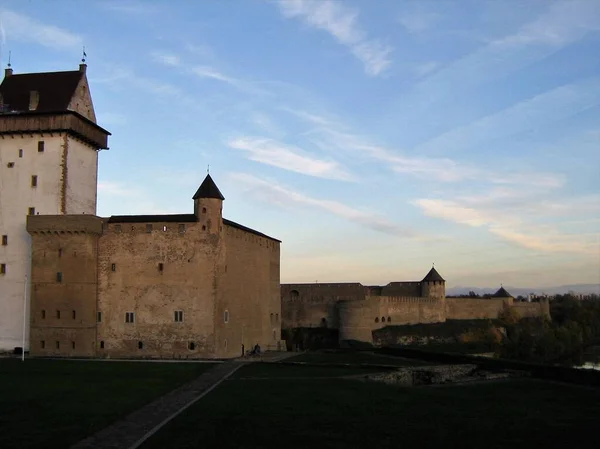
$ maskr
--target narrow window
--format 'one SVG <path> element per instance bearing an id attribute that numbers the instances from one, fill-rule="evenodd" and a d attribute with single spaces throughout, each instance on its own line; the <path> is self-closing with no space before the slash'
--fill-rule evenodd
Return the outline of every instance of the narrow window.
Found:
<path id="1" fill-rule="evenodd" d="M 174 314 L 174 321 L 177 322 L 183 322 L 183 311 L 175 311 Z"/>
<path id="2" fill-rule="evenodd" d="M 204 224 L 202 227 L 203 232 L 204 231 L 206 230 L 206 226 Z"/>
<path id="3" fill-rule="evenodd" d="M 19 158 L 22 158 L 23 156 L 23 149 L 19 149 L 19 153 L 17 154 L 19 154 Z"/>
<path id="4" fill-rule="evenodd" d="M 74 341 L 70 342 L 72 343 L 72 349 L 75 349 L 75 342 Z"/>
<path id="5" fill-rule="evenodd" d="M 228 346 L 228 342 L 226 338 L 224 341 L 224 347 L 226 350 Z"/>
<path id="6" fill-rule="evenodd" d="M 102 320 L 102 312 L 97 312 L 97 321 L 99 324 Z"/>
<path id="7" fill-rule="evenodd" d="M 42 340 L 40 343 L 41 350 L 42 349 L 46 348 L 45 347 L 45 341 Z"/>
<path id="8" fill-rule="evenodd" d="M 31 215 L 35 215 L 35 209 L 34 207 L 30 207 L 28 211 L 28 214 Z"/>
<path id="9" fill-rule="evenodd" d="M 37 187 L 37 183 L 38 179 L 37 175 L 32 175 L 31 178 L 31 187 Z"/>
<path id="10" fill-rule="evenodd" d="M 384 323 L 385 323 L 385 317 L 381 317 L 381 322 Z"/>
<path id="11" fill-rule="evenodd" d="M 179 224 L 179 228 L 178 226 L 179 233 L 185 233 L 185 224 Z"/>
<path id="12" fill-rule="evenodd" d="M 46 317 L 46 312 L 45 310 L 41 310 L 41 315 L 42 319 L 45 319 Z"/>
<path id="13" fill-rule="evenodd" d="M 60 319 L 60 310 L 57 310 L 56 313 L 56 318 L 59 319 Z"/>
<path id="14" fill-rule="evenodd" d="M 225 310 L 224 313 L 224 322 L 227 323 L 228 323 L 229 319 L 229 314 L 228 310 Z"/>
<path id="15" fill-rule="evenodd" d="M 133 323 L 134 321 L 134 312 L 126 312 L 125 322 L 128 323 Z"/>
<path id="16" fill-rule="evenodd" d="M 62 272 L 57 272 L 56 275 L 56 281 L 58 282 L 62 282 Z"/>
<path id="17" fill-rule="evenodd" d="M 7 270 L 6 264 L 5 263 L 1 263 L 3 264 L 0 264 L 0 274 L 6 274 Z"/>
<path id="18" fill-rule="evenodd" d="M 2 245 L 5 246 L 8 244 L 8 236 L 6 235 L 2 235 Z"/>
<path id="19" fill-rule="evenodd" d="M 143 343 L 144 342 L 140 341 L 138 343 L 138 349 L 141 349 L 139 350 L 143 349 Z"/>
<path id="20" fill-rule="evenodd" d="M 163 226 L 162 229 L 163 232 L 166 232 L 167 230 L 167 226 Z"/>
<path id="21" fill-rule="evenodd" d="M 153 225 L 151 224 L 146 224 L 146 231 L 147 233 L 151 233 L 153 229 Z"/>
<path id="22" fill-rule="evenodd" d="M 189 342 L 189 345 L 188 346 L 189 350 L 193 350 L 191 351 L 195 350 L 195 343 L 193 342 Z"/>
<path id="23" fill-rule="evenodd" d="M 158 265 L 158 269 L 161 273 L 163 271 L 164 267 L 163 263 L 159 263 Z"/>
<path id="24" fill-rule="evenodd" d="M 7 167 L 9 168 L 13 168 L 14 166 L 14 162 L 8 162 Z"/>
<path id="25" fill-rule="evenodd" d="M 72 312 L 72 319 L 76 319 L 76 312 L 74 309 Z"/>
<path id="26" fill-rule="evenodd" d="M 388 316 L 387 321 L 388 323 L 391 322 L 391 317 Z"/>
<path id="27" fill-rule="evenodd" d="M 206 207 L 203 207 L 202 209 L 202 213 L 206 213 L 207 211 Z"/>
<path id="28" fill-rule="evenodd" d="M 116 270 L 116 264 L 114 263 L 112 264 L 111 265 L 111 271 L 115 272 Z"/>
<path id="29" fill-rule="evenodd" d="M 115 225 L 114 227 L 114 231 L 120 233 L 121 231 L 121 225 Z"/>
<path id="30" fill-rule="evenodd" d="M 62 257 L 62 249 L 59 249 L 58 252 L 58 257 Z"/>
<path id="31" fill-rule="evenodd" d="M 43 141 L 38 141 L 38 152 L 44 152 L 45 146 L 45 142 Z"/>
<path id="32" fill-rule="evenodd" d="M 375 323 L 378 323 L 379 322 L 379 318 L 377 316 L 375 319 Z"/>
<path id="33" fill-rule="evenodd" d="M 60 349 L 60 342 L 58 341 L 56 341 L 56 349 Z"/>
<path id="34" fill-rule="evenodd" d="M 100 349 L 104 349 L 104 341 L 100 341 Z"/>
<path id="35" fill-rule="evenodd" d="M 276 323 L 279 322 L 279 317 L 277 313 L 276 316 L 275 321 Z"/>

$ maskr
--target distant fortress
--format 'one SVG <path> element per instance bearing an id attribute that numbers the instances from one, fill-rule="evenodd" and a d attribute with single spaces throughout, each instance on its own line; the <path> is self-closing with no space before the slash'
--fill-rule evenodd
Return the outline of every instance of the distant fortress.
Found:
<path id="1" fill-rule="evenodd" d="M 521 317 L 549 316 L 549 306 L 547 300 L 532 303 L 518 302 L 502 287 L 490 298 L 446 298 L 445 281 L 434 267 L 427 274 L 421 281 L 391 282 L 384 286 L 365 286 L 359 283 L 325 283 L 281 284 L 282 312 L 282 329 L 289 329 L 307 327 L 324 327 L 338 329 L 340 341 L 353 340 L 373 342 L 372 332 L 387 326 L 426 323 L 437 323 L 449 320 L 496 319 L 504 309 L 511 308 Z"/>

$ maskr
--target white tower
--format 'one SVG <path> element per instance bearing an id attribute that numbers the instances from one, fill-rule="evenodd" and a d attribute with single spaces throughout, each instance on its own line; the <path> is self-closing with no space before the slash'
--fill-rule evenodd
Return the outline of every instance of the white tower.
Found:
<path id="1" fill-rule="evenodd" d="M 29 304 L 24 308 L 25 290 L 29 299 L 29 287 L 24 281 L 30 278 L 30 238 L 26 230 L 26 218 L 28 214 L 96 214 L 98 150 L 108 148 L 107 143 L 110 133 L 97 125 L 86 75 L 86 64 L 81 64 L 78 71 L 14 74 L 9 66 L 5 71 L 5 76 L 0 87 L 0 339 L 0 352 L 13 350 L 23 346 L 23 327 L 25 321 L 25 350 L 29 349 L 29 315 Z"/>

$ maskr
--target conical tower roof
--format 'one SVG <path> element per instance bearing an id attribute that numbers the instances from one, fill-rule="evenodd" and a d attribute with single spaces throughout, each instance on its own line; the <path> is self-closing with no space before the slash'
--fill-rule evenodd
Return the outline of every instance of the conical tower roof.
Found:
<path id="1" fill-rule="evenodd" d="M 492 296 L 494 297 L 509 298 L 513 296 L 503 287 L 502 287 Z"/>
<path id="2" fill-rule="evenodd" d="M 194 195 L 192 199 L 196 200 L 200 198 L 213 198 L 223 200 L 225 199 L 209 174 L 208 173 L 206 177 Z"/>
<path id="3" fill-rule="evenodd" d="M 431 282 L 438 281 L 445 282 L 445 281 L 441 276 L 435 269 L 433 266 L 432 268 L 427 275 L 423 278 L 422 282 Z"/>

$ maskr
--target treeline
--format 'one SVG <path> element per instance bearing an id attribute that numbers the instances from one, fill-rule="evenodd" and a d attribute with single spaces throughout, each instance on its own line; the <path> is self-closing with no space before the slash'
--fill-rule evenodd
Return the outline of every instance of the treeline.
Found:
<path id="1" fill-rule="evenodd" d="M 566 294 L 550 302 L 550 308 L 551 320 L 545 319 L 529 319 L 519 320 L 513 309 L 507 309 L 499 318 L 500 323 L 506 330 L 504 337 L 497 343 L 496 352 L 499 357 L 526 361 L 577 364 L 582 364 L 583 349 L 588 346 L 600 342 L 600 301 L 588 300 L 578 300 Z"/>

